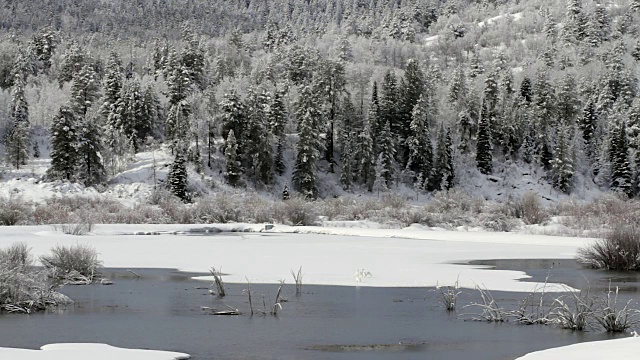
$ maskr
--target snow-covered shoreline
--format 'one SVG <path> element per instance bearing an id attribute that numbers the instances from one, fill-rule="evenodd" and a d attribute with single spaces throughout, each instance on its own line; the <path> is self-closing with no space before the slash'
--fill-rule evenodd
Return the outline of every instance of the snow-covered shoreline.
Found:
<path id="1" fill-rule="evenodd" d="M 104 360 L 116 360 L 120 359 L 133 360 L 182 360 L 191 358 L 188 354 L 181 353 L 150 350 L 143 350 L 119 348 L 103 344 L 77 343 L 67 343 L 63 344 L 53 344 L 42 346 L 40 350 L 36 350 L 12 348 L 0 348 L 0 359 L 25 360 L 58 360 L 81 359 Z"/>

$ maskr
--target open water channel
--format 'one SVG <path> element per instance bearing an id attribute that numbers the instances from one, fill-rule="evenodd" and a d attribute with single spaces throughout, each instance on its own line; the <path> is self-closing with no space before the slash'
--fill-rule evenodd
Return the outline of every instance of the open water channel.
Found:
<path id="1" fill-rule="evenodd" d="M 479 360 L 513 359 L 533 351 L 580 342 L 606 339 L 613 337 L 600 331 L 574 332 L 543 325 L 519 325 L 515 323 L 491 323 L 463 320 L 461 314 L 479 312 L 473 308 L 460 308 L 458 314 L 448 313 L 439 302 L 439 294 L 434 288 L 392 288 L 304 286 L 302 296 L 296 297 L 292 285 L 284 285 L 283 294 L 288 300 L 277 317 L 256 315 L 250 316 L 245 284 L 228 284 L 224 303 L 243 312 L 240 316 L 208 316 L 201 310 L 202 306 L 225 308 L 208 290 L 210 283 L 191 279 L 194 274 L 165 269 L 133 269 L 141 278 L 124 269 L 106 269 L 105 275 L 116 283 L 110 286 L 67 286 L 61 291 L 76 300 L 75 305 L 67 309 L 29 315 L 0 315 L 0 346 L 36 349 L 45 344 L 69 342 L 97 342 L 123 347 L 178 351 L 191 354 L 193 359 L 416 359 Z M 633 297 L 640 299 L 639 276 L 581 269 L 572 260 L 501 260 L 474 262 L 503 269 L 523 270 L 533 276 L 533 280 L 542 281 L 551 273 L 550 280 L 579 288 L 589 284 L 593 292 L 604 292 L 612 277 L 612 286 L 621 286 L 621 302 Z M 262 309 L 262 293 L 268 306 L 274 299 L 278 286 L 253 284 L 254 302 Z M 516 308 L 524 293 L 492 292 L 493 297 L 505 308 Z M 464 289 L 459 300 L 460 307 L 480 300 L 478 292 Z"/>

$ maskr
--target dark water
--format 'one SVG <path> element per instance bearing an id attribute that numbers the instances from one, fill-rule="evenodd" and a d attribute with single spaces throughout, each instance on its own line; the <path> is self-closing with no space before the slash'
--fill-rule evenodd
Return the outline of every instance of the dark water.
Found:
<path id="1" fill-rule="evenodd" d="M 223 307 L 207 290 L 209 283 L 190 279 L 191 275 L 164 269 L 134 269 L 143 277 L 139 279 L 122 269 L 110 269 L 106 275 L 116 282 L 111 286 L 81 286 L 64 288 L 63 292 L 76 300 L 75 306 L 64 311 L 27 315 L 0 315 L 0 346 L 9 347 L 36 348 L 49 343 L 72 342 L 99 342 L 121 347 L 146 348 L 190 353 L 194 359 L 468 359 L 480 360 L 513 359 L 532 351 L 584 341 L 605 339 L 609 336 L 600 332 L 580 333 L 561 330 L 550 326 L 528 326 L 511 323 L 493 324 L 462 320 L 444 310 L 434 289 L 418 288 L 369 288 L 322 286 L 306 286 L 302 297 L 296 297 L 292 287 L 285 286 L 284 295 L 288 300 L 279 316 L 218 316 L 204 315 L 200 306 Z M 246 285 L 228 283 L 225 303 L 248 314 L 247 296 L 242 292 Z M 262 302 L 260 294 L 264 294 L 268 304 L 275 296 L 277 285 L 257 285 L 253 284 L 254 302 Z M 505 307 L 515 307 L 522 294 L 494 292 L 493 296 Z M 470 290 L 464 290 L 458 302 L 463 305 L 480 299 L 478 294 Z M 558 276 L 577 277 L 581 271 L 565 269 L 565 273 L 553 270 Z M 532 274 L 540 270 L 546 276 L 544 264 L 530 264 Z M 496 266 L 511 266 L 510 262 L 495 262 Z M 476 311 L 463 308 L 459 313 Z"/>

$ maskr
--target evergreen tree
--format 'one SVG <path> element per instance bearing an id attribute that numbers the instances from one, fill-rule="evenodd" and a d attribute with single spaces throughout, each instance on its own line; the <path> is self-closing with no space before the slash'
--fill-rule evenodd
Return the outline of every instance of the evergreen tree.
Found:
<path id="1" fill-rule="evenodd" d="M 187 189 L 188 180 L 186 167 L 184 155 L 182 154 L 182 150 L 177 150 L 174 160 L 167 175 L 167 184 L 172 194 L 184 201 L 188 202 L 190 199 Z"/>
<path id="2" fill-rule="evenodd" d="M 395 148 L 394 146 L 389 122 L 385 122 L 379 139 L 379 154 L 382 158 L 382 165 L 384 168 L 384 172 L 383 174 L 386 186 L 390 187 L 393 181 L 393 177 L 395 172 Z"/>
<path id="3" fill-rule="evenodd" d="M 566 15 L 563 28 L 563 37 L 566 42 L 578 42 L 582 40 L 586 37 L 586 21 L 584 13 L 582 11 L 581 0 L 568 0 L 566 7 Z"/>
<path id="4" fill-rule="evenodd" d="M 398 118 L 399 116 L 399 104 L 397 84 L 395 75 L 391 71 L 387 71 L 384 77 L 384 80 L 381 89 L 382 94 L 379 100 L 378 123 L 380 133 L 376 134 L 381 136 L 385 122 L 389 124 L 391 134 L 396 138 L 400 137 L 401 129 L 401 123 Z"/>
<path id="5" fill-rule="evenodd" d="M 531 103 L 533 99 L 533 94 L 531 81 L 529 77 L 525 75 L 521 83 L 520 90 L 520 95 L 523 100 L 527 103 Z"/>
<path id="6" fill-rule="evenodd" d="M 317 161 L 319 160 L 319 155 L 322 149 L 322 145 L 320 141 L 318 129 L 323 117 L 313 90 L 311 86 L 306 86 L 302 89 L 297 107 L 296 115 L 298 119 L 298 128 L 299 138 L 296 150 L 296 158 L 292 178 L 292 182 L 296 191 L 300 192 L 308 199 L 315 199 L 318 194 L 316 182 Z"/>
<path id="7" fill-rule="evenodd" d="M 37 141 L 34 141 L 33 144 L 33 157 L 37 159 L 40 158 L 41 154 L 40 153 L 39 145 Z"/>
<path id="8" fill-rule="evenodd" d="M 441 188 L 448 190 L 452 188 L 454 184 L 455 180 L 455 172 L 453 154 L 453 142 L 450 128 L 448 128 L 446 133 L 445 144 L 445 148 L 444 152 L 443 159 L 440 165 L 442 166 L 442 176 L 443 182 Z"/>
<path id="9" fill-rule="evenodd" d="M 483 102 L 483 109 L 481 118 L 478 127 L 476 153 L 476 163 L 479 170 L 484 174 L 491 174 L 492 168 L 491 121 L 488 112 L 486 102 Z"/>
<path id="10" fill-rule="evenodd" d="M 466 98 L 467 92 L 467 87 L 465 75 L 464 70 L 462 66 L 459 66 L 454 70 L 449 87 L 448 99 L 456 109 L 459 104 L 463 103 Z"/>
<path id="11" fill-rule="evenodd" d="M 372 94 L 367 116 L 368 121 L 371 131 L 371 139 L 372 139 L 374 154 L 376 149 L 377 140 L 381 131 L 382 126 L 381 117 L 381 112 L 380 105 L 378 97 L 378 87 L 377 82 L 374 81 L 372 88 Z"/>
<path id="12" fill-rule="evenodd" d="M 283 175 L 286 169 L 284 158 L 284 151 L 285 141 L 286 141 L 284 137 L 277 138 L 276 150 L 276 154 L 274 158 L 274 168 L 275 172 L 279 175 Z"/>
<path id="13" fill-rule="evenodd" d="M 383 192 L 388 190 L 387 179 L 388 177 L 386 173 L 387 171 L 384 165 L 384 160 L 382 152 L 378 157 L 376 161 L 375 170 L 374 168 L 375 174 L 375 179 L 373 183 L 372 190 L 378 192 L 378 196 L 381 191 Z"/>
<path id="14" fill-rule="evenodd" d="M 106 171 L 103 164 L 102 155 L 101 132 L 93 117 L 86 116 L 78 121 L 78 144 L 77 148 L 79 161 L 78 165 L 79 178 L 87 186 L 95 185 L 106 181 Z"/>
<path id="15" fill-rule="evenodd" d="M 484 73 L 484 68 L 480 59 L 477 51 L 474 49 L 471 53 L 471 57 L 469 61 L 469 69 L 470 69 L 469 73 L 469 77 L 473 79 L 480 75 Z"/>
<path id="16" fill-rule="evenodd" d="M 228 134 L 230 130 L 234 130 L 234 134 L 238 134 L 236 138 L 240 137 L 238 144 L 238 151 L 239 155 L 242 154 L 244 145 L 242 136 L 245 132 L 246 124 L 247 110 L 245 104 L 233 90 L 231 93 L 225 94 L 223 100 L 220 105 L 222 115 L 221 117 L 223 134 Z"/>
<path id="17" fill-rule="evenodd" d="M 238 185 L 240 178 L 242 174 L 242 165 L 238 159 L 237 150 L 237 145 L 236 138 L 234 134 L 233 130 L 230 130 L 227 136 L 225 152 L 226 164 L 225 176 L 229 184 L 234 187 Z"/>
<path id="18" fill-rule="evenodd" d="M 354 180 L 354 157 L 353 140 L 355 137 L 355 133 L 351 132 L 343 141 L 343 147 L 341 157 L 342 168 L 341 169 L 340 181 L 345 191 L 350 190 L 353 184 Z"/>
<path id="19" fill-rule="evenodd" d="M 375 179 L 375 161 L 376 159 L 374 146 L 372 136 L 372 131 L 370 123 L 367 121 L 358 136 L 358 140 L 356 146 L 355 158 L 357 163 L 357 178 L 360 184 L 366 185 L 368 191 L 372 191 L 372 187 Z"/>
<path id="20" fill-rule="evenodd" d="M 47 178 L 54 180 L 58 179 L 65 180 L 73 180 L 78 162 L 78 156 L 77 145 L 79 137 L 76 131 L 76 119 L 75 112 L 68 107 L 62 106 L 57 114 L 54 118 L 50 129 L 51 137 L 51 165 L 47 171 Z"/>
<path id="21" fill-rule="evenodd" d="M 98 97 L 99 87 L 97 76 L 93 68 L 89 65 L 85 65 L 74 75 L 71 90 L 71 107 L 78 117 L 82 118 L 86 116 L 89 110 L 93 105 Z"/>
<path id="22" fill-rule="evenodd" d="M 121 93 L 123 86 L 123 73 L 122 62 L 119 55 L 115 52 L 111 52 L 105 69 L 104 90 L 104 94 L 101 106 L 99 110 L 104 119 L 109 119 L 112 113 L 114 113 L 121 97 Z M 116 126 L 107 120 L 107 125 Z"/>
<path id="23" fill-rule="evenodd" d="M 614 191 L 630 196 L 632 195 L 632 175 L 629 160 L 627 135 L 625 130 L 626 124 L 622 119 L 618 119 L 615 114 L 609 128 L 609 150 L 608 155 L 611 166 L 610 183 L 610 188 Z"/>
<path id="24" fill-rule="evenodd" d="M 570 193 L 572 186 L 572 181 L 574 173 L 573 158 L 571 144 L 571 140 L 568 126 L 561 126 L 557 135 L 556 143 L 553 160 L 551 161 L 553 186 L 558 190 L 565 193 Z"/>
<path id="25" fill-rule="evenodd" d="M 448 163 L 447 157 L 448 153 L 446 147 L 447 146 L 446 139 L 446 134 L 443 123 L 441 125 L 437 135 L 436 153 L 430 175 L 428 179 L 428 190 L 432 191 L 439 190 L 443 189 L 444 171 Z"/>
<path id="26" fill-rule="evenodd" d="M 560 122 L 566 125 L 573 125 L 575 122 L 578 115 L 580 105 L 576 91 L 577 85 L 573 76 L 569 72 L 562 78 L 557 96 L 558 102 L 558 107 L 557 111 Z"/>
<path id="27" fill-rule="evenodd" d="M 289 200 L 290 199 L 290 195 L 289 190 L 287 185 L 285 185 L 283 190 L 282 193 L 282 200 L 285 201 Z"/>
<path id="28" fill-rule="evenodd" d="M 205 54 L 204 50 L 201 46 L 197 36 L 187 24 L 182 29 L 182 38 L 187 43 L 181 55 L 181 63 L 185 68 L 191 83 L 198 85 L 202 90 L 206 83 L 204 75 L 205 69 Z"/>
<path id="29" fill-rule="evenodd" d="M 246 169 L 253 169 L 253 174 L 251 174 L 257 182 L 265 185 L 271 183 L 273 176 L 273 161 L 271 139 L 268 132 L 268 111 L 270 100 L 267 91 L 261 91 L 250 88 L 246 99 L 247 109 L 247 114 L 246 131 L 244 141 L 244 147 L 241 159 Z"/>
<path id="30" fill-rule="evenodd" d="M 403 86 L 400 90 L 400 104 L 398 118 L 399 122 L 396 134 L 396 139 L 399 146 L 397 152 L 398 157 L 402 166 L 406 166 L 409 156 L 408 139 L 412 132 L 410 126 L 412 119 L 412 113 L 416 105 L 425 92 L 425 78 L 416 60 L 412 59 L 408 61 L 404 76 Z"/>
<path id="31" fill-rule="evenodd" d="M 632 50 L 631 54 L 633 58 L 637 61 L 640 61 L 640 39 L 638 40 L 637 40 Z"/>
<path id="32" fill-rule="evenodd" d="M 640 0 L 631 0 L 630 3 L 630 9 L 635 12 L 639 12 L 640 10 Z"/>
<path id="33" fill-rule="evenodd" d="M 30 127 L 28 105 L 25 96 L 24 86 L 25 88 L 24 77 L 21 73 L 16 73 L 12 90 L 12 94 L 10 118 L 11 122 L 8 132 L 5 136 L 5 141 L 7 161 L 19 169 L 21 165 L 26 165 L 28 158 L 28 149 L 30 141 Z"/>
<path id="34" fill-rule="evenodd" d="M 595 148 L 592 145 L 592 139 L 598 123 L 598 118 L 596 110 L 595 103 L 593 99 L 589 99 L 586 105 L 583 109 L 582 114 L 579 120 L 578 124 L 579 128 L 582 133 L 582 136 L 587 146 L 587 154 L 590 158 L 594 153 Z"/>
<path id="35" fill-rule="evenodd" d="M 427 105 L 425 97 L 421 96 L 414 108 L 412 114 L 412 120 L 410 124 L 410 128 L 411 132 L 407 141 L 409 150 L 409 159 L 407 165 L 407 169 L 413 172 L 414 176 L 414 181 L 419 176 L 423 179 L 427 179 L 432 171 L 433 160 L 432 147 L 430 136 Z"/>
<path id="36" fill-rule="evenodd" d="M 320 62 L 318 69 L 313 79 L 314 92 L 323 104 L 325 114 L 328 122 L 326 126 L 326 136 L 325 159 L 329 164 L 329 172 L 333 172 L 334 162 L 334 155 L 335 125 L 339 104 L 339 99 L 346 91 L 346 81 L 344 63 L 337 61 L 325 60 Z"/>

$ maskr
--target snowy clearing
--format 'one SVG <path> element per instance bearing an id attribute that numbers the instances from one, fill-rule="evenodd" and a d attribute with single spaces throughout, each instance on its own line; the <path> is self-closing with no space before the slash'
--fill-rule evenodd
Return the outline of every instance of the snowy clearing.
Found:
<path id="1" fill-rule="evenodd" d="M 57 360 L 80 359 L 105 360 L 175 360 L 190 359 L 189 355 L 182 353 L 147 350 L 127 349 L 119 348 L 103 344 L 54 344 L 42 346 L 40 350 L 35 350 L 11 348 L 0 348 L 0 358 L 4 359 L 23 360 Z"/>

